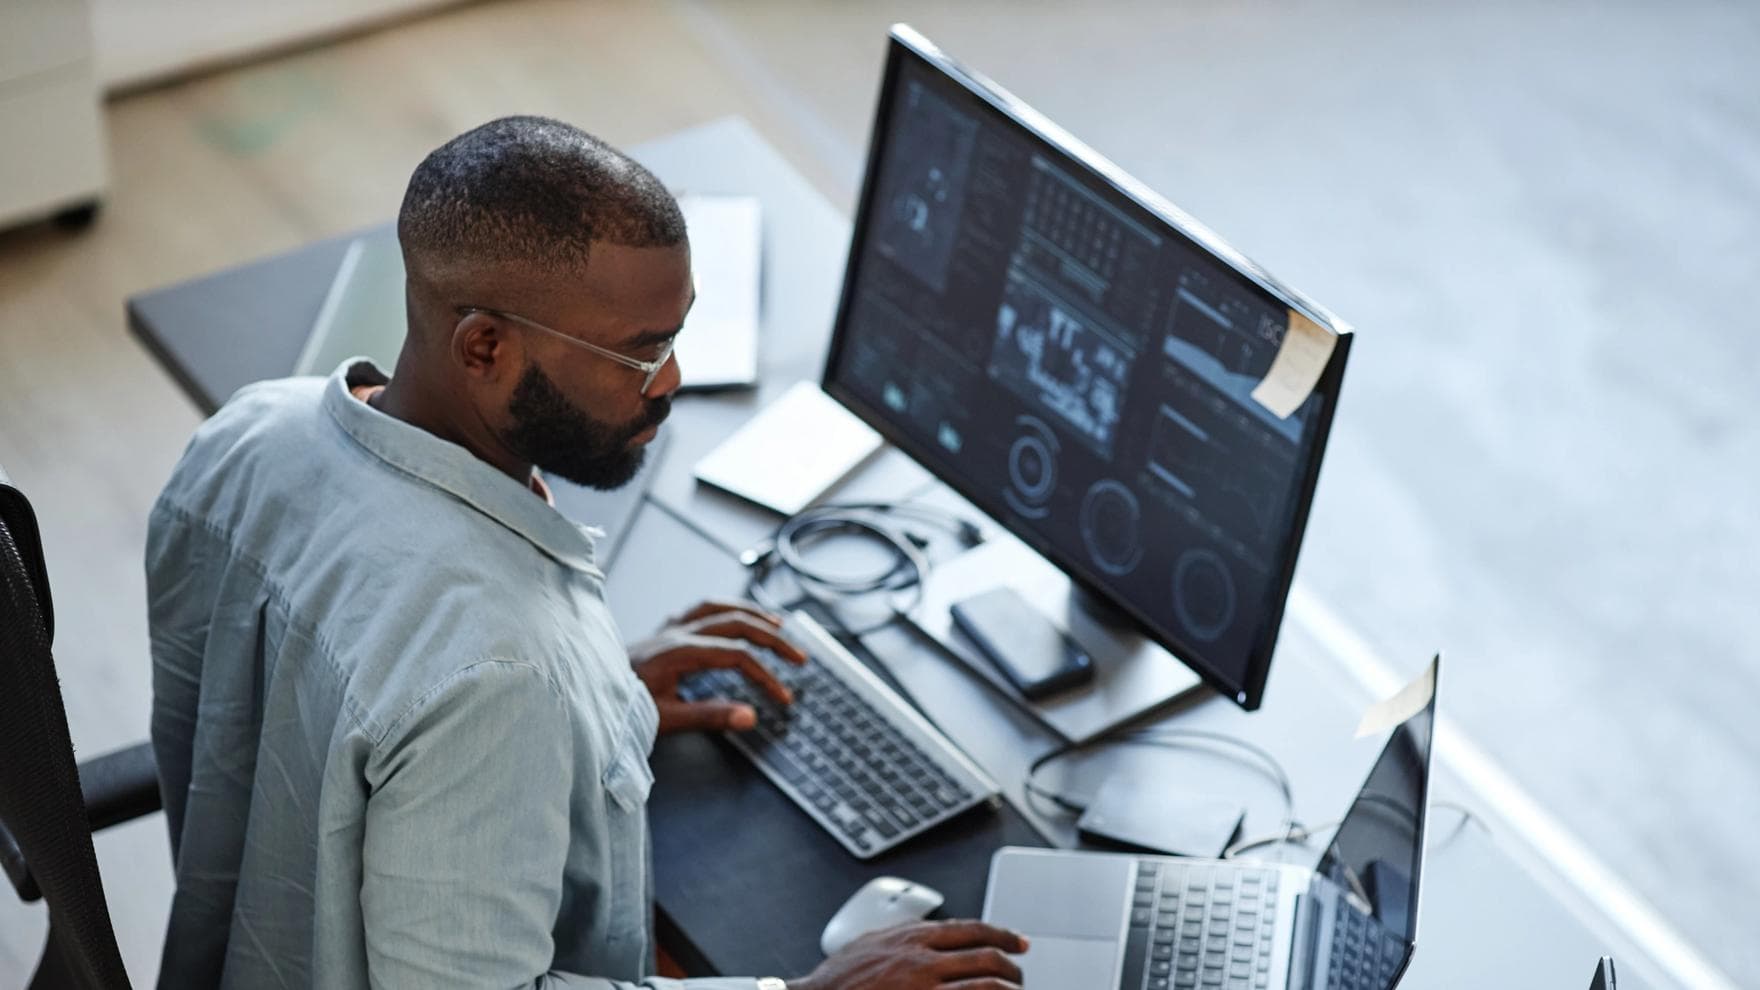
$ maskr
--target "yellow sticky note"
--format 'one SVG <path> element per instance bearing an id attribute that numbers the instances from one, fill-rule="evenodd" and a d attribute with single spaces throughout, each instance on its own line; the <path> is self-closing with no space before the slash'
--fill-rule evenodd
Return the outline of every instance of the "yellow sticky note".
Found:
<path id="1" fill-rule="evenodd" d="M 1251 393 L 1253 399 L 1282 419 L 1287 419 L 1310 395 L 1329 360 L 1337 341 L 1337 334 L 1293 309 L 1289 313 L 1286 334 L 1267 374 Z"/>
<path id="2" fill-rule="evenodd" d="M 1434 658 L 1420 675 L 1394 696 L 1372 705 L 1363 715 L 1355 734 L 1359 738 L 1384 731 L 1404 722 L 1427 706 L 1434 696 L 1438 662 Z"/>

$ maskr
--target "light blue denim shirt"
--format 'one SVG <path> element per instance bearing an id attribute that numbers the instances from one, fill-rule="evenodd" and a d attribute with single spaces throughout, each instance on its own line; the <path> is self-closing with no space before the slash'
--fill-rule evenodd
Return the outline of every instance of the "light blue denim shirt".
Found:
<path id="1" fill-rule="evenodd" d="M 160 978 L 161 987 L 688 987 L 752 990 L 754 979 L 678 981 L 653 978 L 650 848 L 645 813 L 657 716 L 605 604 L 592 529 L 573 524 L 528 489 L 457 446 L 371 408 L 348 390 L 385 377 L 363 361 L 328 378 L 273 381 L 244 388 L 197 432 L 152 513 L 146 554 L 154 691 L 152 730 L 175 864 L 176 888 Z"/>

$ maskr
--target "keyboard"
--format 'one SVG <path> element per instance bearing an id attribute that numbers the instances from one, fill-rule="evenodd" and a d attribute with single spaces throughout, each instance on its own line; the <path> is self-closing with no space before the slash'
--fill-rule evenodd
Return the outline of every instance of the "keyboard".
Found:
<path id="1" fill-rule="evenodd" d="M 1001 789 L 948 739 L 811 618 L 796 611 L 786 618 L 782 634 L 809 655 L 806 665 L 796 666 L 762 650 L 758 659 L 795 693 L 792 706 L 778 704 L 734 670 L 708 670 L 687 678 L 678 691 L 686 701 L 722 697 L 751 704 L 759 719 L 753 731 L 724 733 L 724 738 L 809 816 L 858 859 L 869 859 L 974 807 L 996 801 Z"/>
<path id="2" fill-rule="evenodd" d="M 1406 947 L 1401 939 L 1392 935 L 1369 915 L 1342 902 L 1335 913 L 1332 943 L 1329 954 L 1327 987 L 1337 990 L 1378 990 L 1389 985 L 1405 958 Z"/>
<path id="3" fill-rule="evenodd" d="M 1232 866 L 1172 865 L 1156 860 L 1140 860 L 1138 868 L 1125 956 L 1124 990 L 1262 990 L 1272 985 L 1271 966 L 1279 874 L 1275 871 Z"/>

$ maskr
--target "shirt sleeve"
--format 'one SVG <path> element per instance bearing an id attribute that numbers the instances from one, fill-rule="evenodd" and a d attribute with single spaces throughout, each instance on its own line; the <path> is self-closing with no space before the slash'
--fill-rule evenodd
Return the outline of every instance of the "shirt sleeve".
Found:
<path id="1" fill-rule="evenodd" d="M 675 980 L 652 978 L 639 984 L 549 970 L 570 836 L 569 796 L 574 773 L 566 705 L 540 670 L 527 663 L 486 660 L 464 668 L 424 695 L 394 724 L 369 761 L 361 898 L 370 985 L 388 988 L 562 987 L 595 990 L 755 990 L 756 979 Z"/>

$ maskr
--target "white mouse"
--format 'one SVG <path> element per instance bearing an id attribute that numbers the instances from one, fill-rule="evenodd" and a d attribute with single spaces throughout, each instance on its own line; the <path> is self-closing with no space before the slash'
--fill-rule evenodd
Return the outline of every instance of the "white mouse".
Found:
<path id="1" fill-rule="evenodd" d="M 942 894 L 928 887 L 895 877 L 880 877 L 872 880 L 856 891 L 832 917 L 823 931 L 820 944 L 823 951 L 828 957 L 864 934 L 897 926 L 922 919 L 942 905 L 945 899 Z"/>

